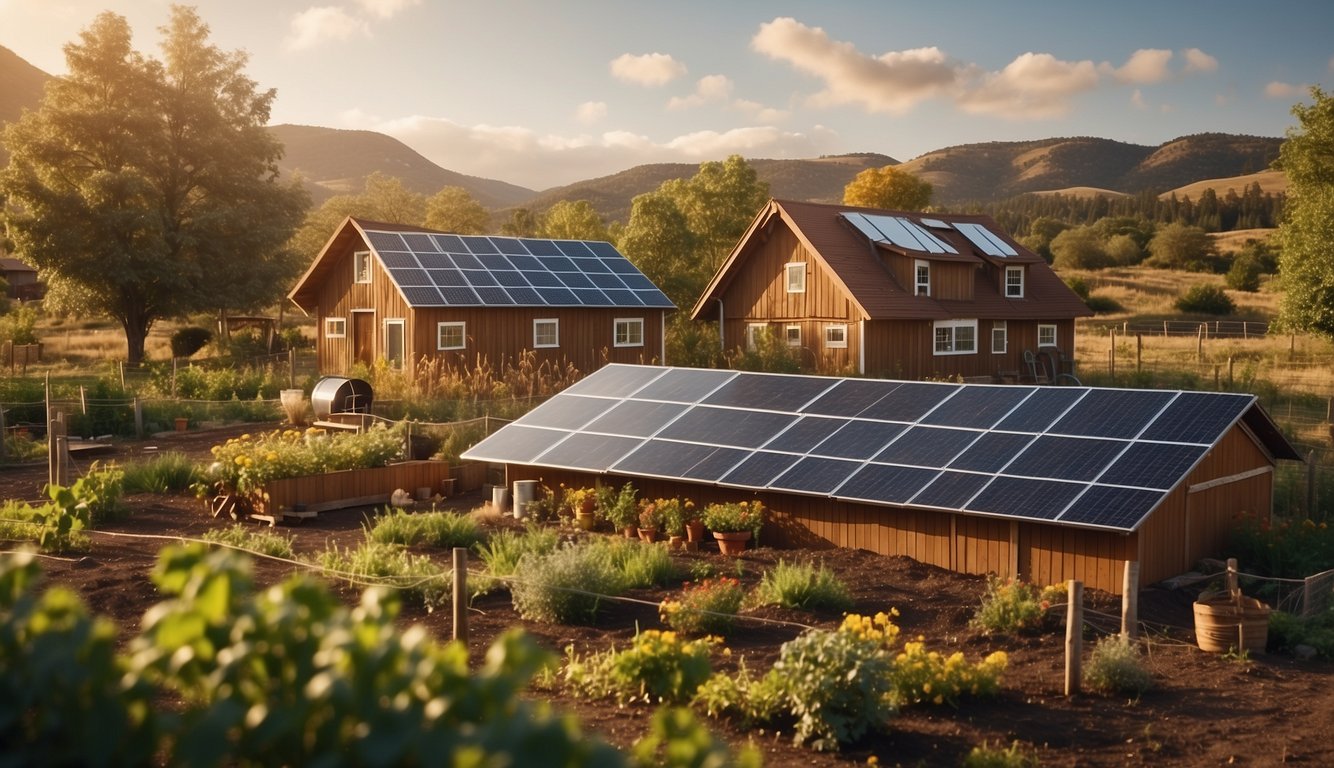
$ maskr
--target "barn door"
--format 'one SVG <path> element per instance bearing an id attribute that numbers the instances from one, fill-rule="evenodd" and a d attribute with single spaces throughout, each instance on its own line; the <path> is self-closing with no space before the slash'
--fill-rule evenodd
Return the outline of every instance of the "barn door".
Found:
<path id="1" fill-rule="evenodd" d="M 370 312 L 353 312 L 353 342 L 354 362 L 360 362 L 370 366 L 374 361 L 374 342 L 375 338 L 374 313 Z"/>

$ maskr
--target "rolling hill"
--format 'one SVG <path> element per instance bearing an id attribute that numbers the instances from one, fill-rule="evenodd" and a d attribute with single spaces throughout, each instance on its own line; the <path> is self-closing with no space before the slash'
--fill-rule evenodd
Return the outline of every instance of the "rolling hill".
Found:
<path id="1" fill-rule="evenodd" d="M 7 48 L 0 46 L 0 123 L 6 123 L 18 119 L 24 109 L 36 108 L 42 97 L 45 84 L 50 78 L 48 74 L 30 64 Z M 8 155 L 4 147 L 0 145 L 0 163 L 7 163 Z"/>

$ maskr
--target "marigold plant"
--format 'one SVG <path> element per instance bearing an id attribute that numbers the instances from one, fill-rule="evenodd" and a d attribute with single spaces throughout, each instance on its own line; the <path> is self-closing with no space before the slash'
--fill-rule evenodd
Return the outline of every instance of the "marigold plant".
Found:
<path id="1" fill-rule="evenodd" d="M 217 492 L 247 495 L 262 493 L 264 484 L 272 480 L 341 470 L 383 466 L 403 456 L 404 442 L 401 430 L 388 428 L 378 423 L 365 432 L 330 434 L 319 428 L 278 430 L 256 436 L 246 434 L 211 448 L 214 461 L 206 474 Z"/>
<path id="2" fill-rule="evenodd" d="M 711 634 L 724 635 L 732 630 L 745 593 L 738 579 L 723 577 L 714 579 L 707 579 L 696 584 L 685 584 L 678 600 L 664 600 L 660 607 L 660 619 L 674 630 L 690 634 Z"/>
<path id="3" fill-rule="evenodd" d="M 967 662 L 962 651 L 947 655 L 927 649 L 925 643 L 920 640 L 905 643 L 903 651 L 897 655 L 894 663 L 895 695 L 900 706 L 919 703 L 956 705 L 962 696 L 992 696 L 998 691 L 1001 677 L 1008 663 L 1008 658 L 1004 651 L 996 651 L 977 664 Z"/>

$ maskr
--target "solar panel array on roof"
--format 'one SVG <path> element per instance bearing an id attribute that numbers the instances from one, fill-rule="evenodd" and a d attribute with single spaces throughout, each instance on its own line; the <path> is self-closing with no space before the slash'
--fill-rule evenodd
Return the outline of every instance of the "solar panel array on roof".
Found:
<path id="1" fill-rule="evenodd" d="M 987 255 L 999 257 L 1014 256 L 1019 255 L 1016 250 L 984 225 L 968 222 L 955 222 L 954 227 L 967 238 L 980 250 Z"/>
<path id="2" fill-rule="evenodd" d="M 709 483 L 755 490 L 777 490 L 856 501 L 1055 522 L 1121 531 L 1133 531 L 1255 402 L 1255 396 L 1225 393 L 953 384 L 785 375 L 609 364 L 468 450 L 463 458 Z"/>
<path id="3" fill-rule="evenodd" d="M 411 307 L 452 306 L 593 306 L 624 308 L 675 308 L 667 296 L 609 243 L 365 230 L 371 246 Z"/>
<path id="4" fill-rule="evenodd" d="M 845 212 L 840 215 L 855 227 L 873 242 L 890 243 L 903 249 L 922 252 L 958 254 L 955 248 L 912 220 L 905 217 Z"/>

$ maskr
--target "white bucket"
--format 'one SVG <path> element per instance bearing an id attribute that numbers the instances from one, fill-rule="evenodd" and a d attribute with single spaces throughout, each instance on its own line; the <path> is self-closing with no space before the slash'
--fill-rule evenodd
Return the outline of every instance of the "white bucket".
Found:
<path id="1" fill-rule="evenodd" d="M 513 486 L 514 516 L 520 520 L 529 516 L 529 505 L 536 500 L 538 480 L 515 480 Z"/>
<path id="2" fill-rule="evenodd" d="M 492 506 L 494 511 L 498 513 L 503 514 L 508 510 L 508 497 L 509 493 L 508 489 L 503 486 L 494 486 L 492 490 Z"/>

